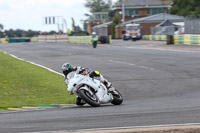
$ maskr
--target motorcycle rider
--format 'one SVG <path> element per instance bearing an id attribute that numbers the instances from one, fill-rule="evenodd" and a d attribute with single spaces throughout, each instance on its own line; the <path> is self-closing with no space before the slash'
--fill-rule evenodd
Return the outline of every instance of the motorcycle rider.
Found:
<path id="1" fill-rule="evenodd" d="M 89 70 L 80 66 L 74 66 L 74 67 L 69 63 L 65 63 L 62 65 L 62 69 L 64 76 L 65 74 L 64 81 L 67 86 L 68 84 L 70 79 L 73 78 L 75 73 L 82 74 L 84 75 L 89 74 L 90 77 L 93 78 L 100 80 L 107 88 L 109 93 L 109 91 L 113 91 L 111 86 L 113 85 L 106 79 L 97 71 L 92 71 L 94 72 L 89 73 Z M 85 103 L 80 97 L 76 97 L 76 104 L 79 105 L 84 105 Z M 73 95 L 71 94 L 73 93 L 69 92 L 70 95 Z"/>
<path id="2" fill-rule="evenodd" d="M 92 39 L 91 41 L 94 49 L 95 48 L 97 47 L 98 40 L 96 32 L 92 32 Z"/>

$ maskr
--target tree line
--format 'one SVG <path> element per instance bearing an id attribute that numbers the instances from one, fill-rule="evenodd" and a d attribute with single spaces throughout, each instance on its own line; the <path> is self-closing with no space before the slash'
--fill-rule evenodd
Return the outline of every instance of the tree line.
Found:
<path id="1" fill-rule="evenodd" d="M 47 35 L 59 34 L 60 32 L 59 33 L 55 31 L 44 32 L 31 30 L 23 30 L 19 29 L 13 30 L 14 29 L 4 30 L 3 32 L 3 26 L 4 25 L 0 24 L 0 38 L 4 38 L 9 37 L 7 38 L 12 37 L 34 37 L 40 35 L 45 35 L 49 34 Z"/>
<path id="2" fill-rule="evenodd" d="M 200 0 L 174 0 L 172 6 L 171 10 L 170 8 L 170 13 L 173 14 L 181 16 L 190 17 L 200 17 L 199 14 L 200 16 Z"/>
<path id="3" fill-rule="evenodd" d="M 24 30 L 17 29 L 17 30 L 10 29 L 10 30 L 1 31 L 0 34 L 0 38 L 11 37 L 32 37 L 37 36 L 41 33 L 39 31 L 35 31 L 29 30 L 28 31 Z"/>

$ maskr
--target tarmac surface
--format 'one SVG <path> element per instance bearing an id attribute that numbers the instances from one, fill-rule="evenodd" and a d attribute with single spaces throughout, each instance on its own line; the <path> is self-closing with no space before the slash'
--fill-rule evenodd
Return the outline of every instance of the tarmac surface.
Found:
<path id="1" fill-rule="evenodd" d="M 121 92 L 124 99 L 123 105 L 115 106 L 111 104 L 103 105 L 97 109 L 89 106 L 77 107 L 75 106 L 32 111 L 0 113 L 0 132 L 16 133 L 23 132 L 61 131 L 76 131 L 88 129 L 92 130 L 103 129 L 112 129 L 141 127 L 145 126 L 166 125 L 177 124 L 200 123 L 200 75 L 200 46 L 182 46 L 166 45 L 166 42 L 158 41 L 128 41 L 114 40 L 111 45 L 106 45 L 102 44 L 97 46 L 97 49 L 93 49 L 91 45 L 83 44 L 53 43 L 29 43 L 7 44 L 0 44 L 0 50 L 24 59 L 50 68 L 61 73 L 61 67 L 64 62 L 69 62 L 75 65 L 80 65 L 84 67 L 90 68 L 90 70 L 99 70 L 113 85 L 117 89 Z"/>

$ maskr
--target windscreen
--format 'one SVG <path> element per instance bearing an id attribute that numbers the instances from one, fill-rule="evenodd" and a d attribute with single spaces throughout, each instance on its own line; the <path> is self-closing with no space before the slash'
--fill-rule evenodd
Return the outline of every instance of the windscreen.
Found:
<path id="1" fill-rule="evenodd" d="M 130 31 L 134 32 L 132 31 L 138 31 L 139 27 L 140 26 L 130 26 L 126 27 L 126 30 L 132 32 Z"/>

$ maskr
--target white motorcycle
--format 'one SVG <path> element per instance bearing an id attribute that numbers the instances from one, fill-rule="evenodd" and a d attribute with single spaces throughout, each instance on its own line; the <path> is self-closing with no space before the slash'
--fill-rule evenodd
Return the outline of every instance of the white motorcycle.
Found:
<path id="1" fill-rule="evenodd" d="M 99 104 L 104 104 L 111 103 L 115 105 L 120 105 L 123 101 L 123 99 L 121 95 L 117 90 L 112 87 L 112 91 L 107 92 L 109 91 L 108 90 L 104 84 L 98 80 L 93 78 L 89 77 L 89 71 L 88 73 L 84 75 L 75 73 L 73 73 L 73 78 L 70 79 L 68 85 L 68 90 L 70 94 L 74 94 L 82 99 L 86 103 L 94 107 L 98 107 L 101 105 Z"/>

